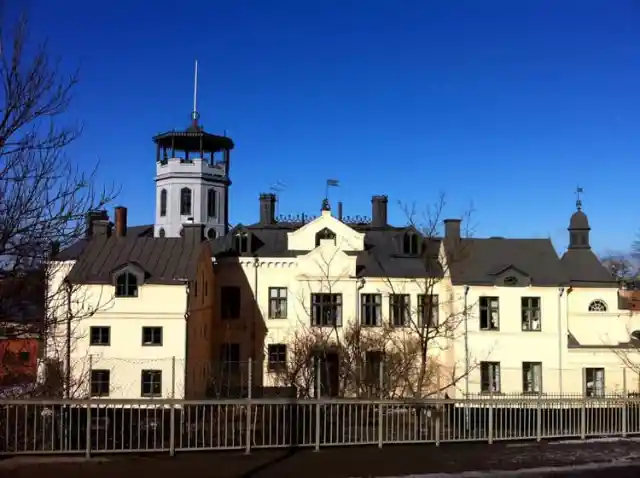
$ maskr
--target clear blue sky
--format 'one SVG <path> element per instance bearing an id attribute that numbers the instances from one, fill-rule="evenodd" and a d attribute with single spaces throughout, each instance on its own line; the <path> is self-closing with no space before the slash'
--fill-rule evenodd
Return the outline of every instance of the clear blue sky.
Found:
<path id="1" fill-rule="evenodd" d="M 344 0 L 126 1 L 31 0 L 33 34 L 48 36 L 52 51 L 62 55 L 64 68 L 81 66 L 81 81 L 71 115 L 84 123 L 84 134 L 71 153 L 88 166 L 100 157 L 102 181 L 114 181 L 123 187 L 118 202 L 129 207 L 132 224 L 153 222 L 155 150 L 150 137 L 160 131 L 187 126 L 191 107 L 194 58 L 200 62 L 199 108 L 204 126 L 213 133 L 227 130 L 237 144 L 232 160 L 231 223 L 255 221 L 258 211 L 257 197 L 278 180 L 288 185 L 281 198 L 281 212 L 318 212 L 327 177 L 339 178 L 343 186 L 332 191 L 332 199 L 344 201 L 346 214 L 369 214 L 371 194 L 389 194 L 392 221 L 406 221 L 397 201 L 425 206 L 444 192 L 448 199 L 447 216 L 457 216 L 473 202 L 476 234 L 515 237 L 552 237 L 560 252 L 567 245 L 566 226 L 575 206 L 574 191 L 578 182 L 585 190 L 584 205 L 592 226 L 592 241 L 598 251 L 627 248 L 640 224 L 634 209 L 640 156 L 640 3 L 636 0 L 526 0 L 354 1 Z"/>

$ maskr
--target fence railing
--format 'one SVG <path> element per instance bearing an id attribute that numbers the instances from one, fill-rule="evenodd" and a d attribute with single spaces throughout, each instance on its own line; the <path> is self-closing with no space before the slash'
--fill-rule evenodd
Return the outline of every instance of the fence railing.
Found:
<path id="1" fill-rule="evenodd" d="M 432 400 L 410 401 L 321 399 L 317 400 L 275 399 L 253 399 L 202 401 L 163 400 L 131 401 L 99 400 L 28 400 L 0 401 L 0 455 L 82 453 L 88 456 L 98 453 L 155 452 L 172 453 L 189 450 L 245 450 L 248 454 L 253 448 L 321 447 L 355 445 L 382 445 L 396 443 L 434 443 L 470 441 L 537 440 L 564 437 L 623 436 L 640 434 L 640 398 L 528 398 L 488 398 L 465 400 Z"/>

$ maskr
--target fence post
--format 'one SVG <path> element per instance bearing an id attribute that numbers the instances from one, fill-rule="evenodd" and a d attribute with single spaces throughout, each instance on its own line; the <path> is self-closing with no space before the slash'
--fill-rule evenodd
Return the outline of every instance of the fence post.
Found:
<path id="1" fill-rule="evenodd" d="M 321 370 L 321 361 L 319 358 L 316 363 L 316 390 L 315 397 L 316 401 L 315 420 L 315 447 L 314 451 L 318 452 L 320 449 L 320 423 L 321 415 L 320 410 L 321 380 L 320 376 Z"/>
<path id="2" fill-rule="evenodd" d="M 169 414 L 170 412 L 169 436 L 169 453 L 171 457 L 175 456 L 175 423 L 176 419 L 175 414 L 175 403 L 172 402 L 170 405 L 170 409 Z"/>
<path id="3" fill-rule="evenodd" d="M 173 356 L 171 365 L 172 373 L 171 395 L 171 399 L 175 399 L 176 376 L 176 358 L 177 357 Z"/>
<path id="4" fill-rule="evenodd" d="M 622 418 L 622 437 L 627 437 L 627 432 L 628 398 L 628 393 L 627 380 L 626 367 L 623 366 L 623 395 Z"/>
<path id="5" fill-rule="evenodd" d="M 586 439 L 587 420 L 586 407 L 587 401 L 586 374 L 586 370 L 584 367 L 582 371 L 583 379 L 583 394 L 582 398 L 581 419 L 581 439 Z"/>
<path id="6" fill-rule="evenodd" d="M 86 424 L 85 437 L 86 443 L 85 448 L 85 457 L 90 460 L 91 454 L 91 427 L 92 423 L 91 410 L 91 403 L 89 403 L 87 407 L 86 414 Z M 88 394 L 90 398 L 92 396 L 91 383 L 91 378 L 93 362 L 92 356 L 90 353 L 88 357 L 89 381 L 89 389 Z"/>
<path id="7" fill-rule="evenodd" d="M 378 447 L 382 449 L 384 437 L 383 428 L 383 407 L 382 400 L 384 399 L 383 382 L 383 374 L 384 372 L 383 367 L 383 363 L 381 360 L 379 368 L 379 398 L 380 402 L 378 406 Z"/>
<path id="8" fill-rule="evenodd" d="M 536 436 L 537 442 L 541 442 L 542 432 L 542 392 L 541 387 L 538 393 L 537 405 L 537 409 L 536 414 L 537 414 L 536 427 Z"/>
<path id="9" fill-rule="evenodd" d="M 491 444 L 493 443 L 493 387 L 492 387 L 489 398 L 488 423 L 488 443 Z"/>
<path id="10" fill-rule="evenodd" d="M 252 408 L 252 372 L 253 374 L 252 359 L 249 357 L 247 366 L 248 366 L 247 382 L 248 388 L 247 396 L 246 417 L 246 432 L 245 454 L 251 454 L 251 430 Z"/>

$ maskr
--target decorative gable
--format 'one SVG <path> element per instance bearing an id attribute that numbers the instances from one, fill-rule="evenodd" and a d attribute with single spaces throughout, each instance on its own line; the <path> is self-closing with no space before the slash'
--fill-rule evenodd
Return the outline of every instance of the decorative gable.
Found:
<path id="1" fill-rule="evenodd" d="M 494 285 L 502 287 L 526 287 L 531 285 L 531 277 L 527 272 L 511 264 L 507 265 L 501 265 L 490 272 L 490 275 L 495 277 Z"/>
<path id="2" fill-rule="evenodd" d="M 332 241 L 335 247 L 342 251 L 349 252 L 356 252 L 364 250 L 364 234 L 356 231 L 347 225 L 332 216 L 330 211 L 323 211 L 319 217 L 301 227 L 295 231 L 287 233 L 287 238 L 288 250 L 295 251 L 311 251 L 326 241 Z"/>

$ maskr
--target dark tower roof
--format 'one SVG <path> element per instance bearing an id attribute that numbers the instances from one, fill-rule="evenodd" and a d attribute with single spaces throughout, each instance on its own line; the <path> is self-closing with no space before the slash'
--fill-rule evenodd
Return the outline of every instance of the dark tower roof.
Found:
<path id="1" fill-rule="evenodd" d="M 567 250 L 561 259 L 562 267 L 570 279 L 570 283 L 578 287 L 617 287 L 616 281 L 591 249 L 590 240 L 590 228 L 587 215 L 582 210 L 582 203 L 579 198 L 576 203 L 576 211 L 571 216 L 568 229 L 569 233 L 569 245 Z"/>
<path id="2" fill-rule="evenodd" d="M 205 132 L 201 127 L 195 128 L 192 126 L 184 130 L 173 130 L 153 136 L 153 141 L 161 147 L 172 148 L 185 151 L 214 151 L 231 150 L 235 147 L 231 138 Z"/>

